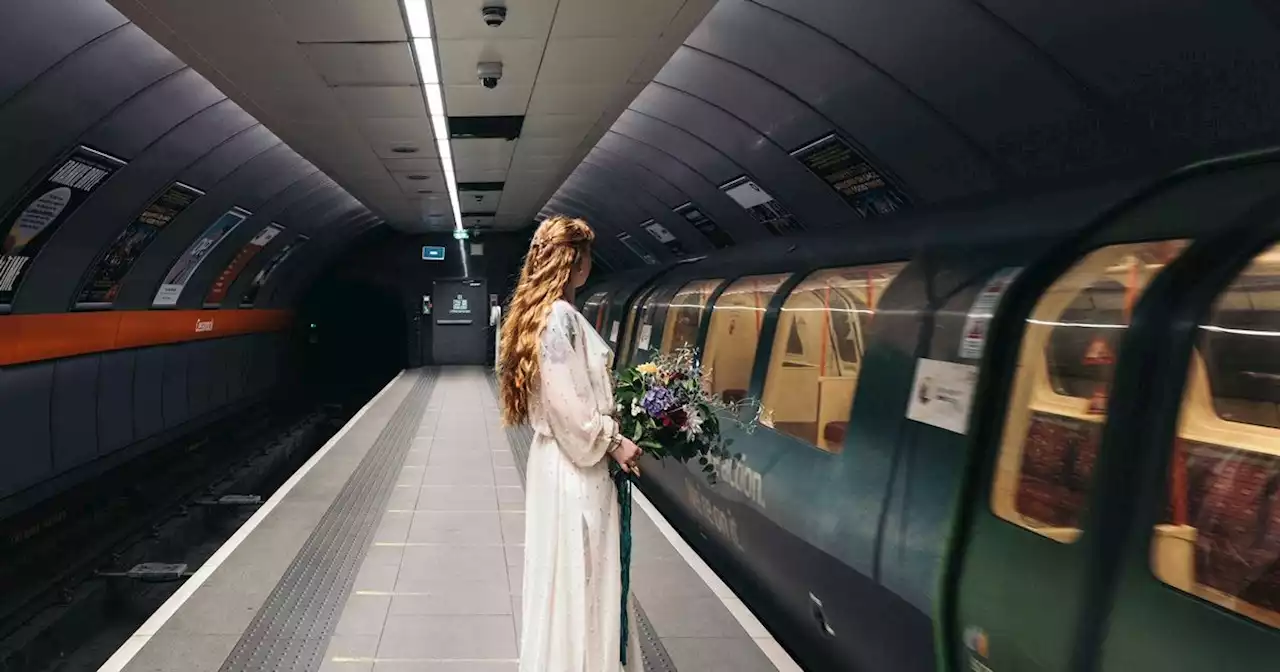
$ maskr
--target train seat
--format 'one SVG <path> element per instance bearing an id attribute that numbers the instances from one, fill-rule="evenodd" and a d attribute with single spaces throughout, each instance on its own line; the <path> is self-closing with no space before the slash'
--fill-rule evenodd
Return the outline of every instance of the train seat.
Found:
<path id="1" fill-rule="evenodd" d="M 848 425 L 848 421 L 833 421 L 825 424 L 822 435 L 824 440 L 830 445 L 838 446 L 843 444 L 847 431 Z"/>
<path id="2" fill-rule="evenodd" d="M 1019 513 L 1047 525 L 1057 527 L 1077 527 L 1086 496 L 1086 486 L 1096 461 L 1100 425 L 1093 423 L 1042 412 L 1033 412 L 1024 447 L 1021 474 L 1015 500 L 1015 507 Z"/>

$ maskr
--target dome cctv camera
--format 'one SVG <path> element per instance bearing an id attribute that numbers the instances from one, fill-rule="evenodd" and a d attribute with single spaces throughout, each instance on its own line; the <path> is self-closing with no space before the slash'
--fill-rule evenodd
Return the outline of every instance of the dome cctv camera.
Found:
<path id="1" fill-rule="evenodd" d="M 482 62 L 477 65 L 477 75 L 483 86 L 488 89 L 493 89 L 497 87 L 498 83 L 502 76 L 503 63 L 499 62 Z"/>
<path id="2" fill-rule="evenodd" d="M 502 3 L 496 2 L 487 2 L 482 9 L 482 17 L 486 24 L 491 27 L 497 27 L 502 25 L 505 21 L 507 14 L 507 9 Z"/>

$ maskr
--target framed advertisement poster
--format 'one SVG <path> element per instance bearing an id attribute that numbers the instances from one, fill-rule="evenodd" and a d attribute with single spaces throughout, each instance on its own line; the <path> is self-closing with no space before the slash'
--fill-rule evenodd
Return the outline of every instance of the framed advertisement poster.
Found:
<path id="1" fill-rule="evenodd" d="M 277 224 L 273 223 L 268 225 L 245 245 L 241 249 L 217 277 L 205 297 L 204 304 L 205 308 L 218 307 L 226 297 L 226 292 L 248 263 L 254 258 L 273 240 L 284 230 Z"/>
<path id="2" fill-rule="evenodd" d="M 798 222 L 792 213 L 767 192 L 745 175 L 721 186 L 721 190 L 746 210 L 756 221 L 764 226 L 772 235 L 779 236 L 803 231 L 804 227 Z"/>
<path id="3" fill-rule="evenodd" d="M 861 154 L 839 135 L 829 134 L 790 153 L 824 181 L 853 207 L 860 217 L 868 219 L 893 213 L 905 207 L 907 200 L 900 190 L 894 185 Z"/>
<path id="4" fill-rule="evenodd" d="M 106 249 L 91 268 L 77 295 L 76 308 L 107 308 L 114 302 L 122 282 L 134 264 L 160 232 L 201 196 L 204 192 L 176 181 L 149 204 L 116 238 Z"/>
<path id="5" fill-rule="evenodd" d="M 79 146 L 68 155 L 38 184 L 25 195 L 0 223 L 3 238 L 0 242 L 0 306 L 11 304 L 33 260 L 58 229 L 85 201 L 99 187 L 126 162 L 84 146 Z"/>
<path id="6" fill-rule="evenodd" d="M 673 210 L 692 224 L 716 249 L 723 249 L 734 245 L 733 238 L 691 202 L 678 207 Z"/>
<path id="7" fill-rule="evenodd" d="M 176 305 L 185 286 L 207 256 L 245 220 L 249 217 L 250 213 L 239 208 L 233 208 L 213 222 L 200 237 L 195 240 L 169 270 L 153 301 L 153 307 L 164 307 Z"/>
<path id="8" fill-rule="evenodd" d="M 261 289 L 270 279 L 275 271 L 293 254 L 310 239 L 305 236 L 299 235 L 297 239 L 278 250 L 255 276 L 240 301 L 240 307 L 249 308 L 253 306 Z"/>

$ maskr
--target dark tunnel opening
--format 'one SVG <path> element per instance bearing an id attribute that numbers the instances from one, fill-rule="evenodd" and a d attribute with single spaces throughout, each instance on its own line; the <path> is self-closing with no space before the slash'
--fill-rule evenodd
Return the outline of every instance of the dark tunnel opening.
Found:
<path id="1" fill-rule="evenodd" d="M 294 341 L 300 361 L 298 384 L 321 400 L 370 396 L 408 365 L 408 352 L 405 341 L 407 330 L 405 315 L 398 296 L 388 289 L 367 281 L 328 275 L 321 278 L 312 286 L 299 305 Z"/>

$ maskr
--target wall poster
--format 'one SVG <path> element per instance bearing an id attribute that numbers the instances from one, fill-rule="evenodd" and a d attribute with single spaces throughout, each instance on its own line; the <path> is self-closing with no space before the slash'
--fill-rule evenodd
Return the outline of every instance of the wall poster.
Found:
<path id="1" fill-rule="evenodd" d="M 279 224 L 272 223 L 267 226 L 247 243 L 240 250 L 217 277 L 205 297 L 204 304 L 205 308 L 218 307 L 226 297 L 226 292 L 242 271 L 245 266 L 254 258 L 274 239 L 284 230 Z"/>
<path id="2" fill-rule="evenodd" d="M 250 213 L 239 208 L 233 208 L 220 217 L 197 239 L 189 247 L 170 269 L 153 301 L 153 307 L 176 305 L 185 286 L 206 257 L 246 219 L 250 216 Z"/>
<path id="3" fill-rule="evenodd" d="M 834 133 L 793 151 L 791 155 L 796 158 L 830 186 L 853 207 L 860 217 L 867 219 L 890 214 L 903 208 L 907 203 L 906 198 L 897 187 L 892 184 L 863 156 L 841 137 Z"/>
<path id="4" fill-rule="evenodd" d="M 735 240 L 691 202 L 678 207 L 673 210 L 683 217 L 708 239 L 716 249 L 723 249 L 733 245 Z"/>
<path id="5" fill-rule="evenodd" d="M 667 247 L 675 256 L 683 256 L 685 253 L 682 246 L 676 237 L 667 229 L 655 220 L 651 219 L 642 224 L 642 227 L 660 243 Z"/>
<path id="6" fill-rule="evenodd" d="M 240 307 L 249 308 L 253 306 L 261 289 L 271 277 L 277 268 L 283 264 L 296 250 L 304 245 L 310 239 L 305 236 L 299 235 L 297 239 L 283 247 L 275 253 L 255 276 L 240 301 Z"/>
<path id="7" fill-rule="evenodd" d="M 744 175 L 721 186 L 722 190 L 749 213 L 772 234 L 779 236 L 801 231 L 805 229 L 786 208 L 769 194 Z"/>
<path id="8" fill-rule="evenodd" d="M 621 233 L 616 236 L 625 246 L 640 258 L 648 265 L 656 265 L 658 260 L 642 247 L 627 233 Z"/>
<path id="9" fill-rule="evenodd" d="M 77 308 L 109 307 L 115 300 L 122 281 L 133 265 L 163 229 L 205 192 L 184 184 L 175 182 L 143 210 L 115 239 L 92 267 L 79 292 L 76 304 Z"/>
<path id="10" fill-rule="evenodd" d="M 57 230 L 100 185 L 126 162 L 83 146 L 79 146 L 39 183 L 24 196 L 0 224 L 0 230 L 4 236 L 0 243 L 0 305 L 10 305 L 32 261 Z"/>

